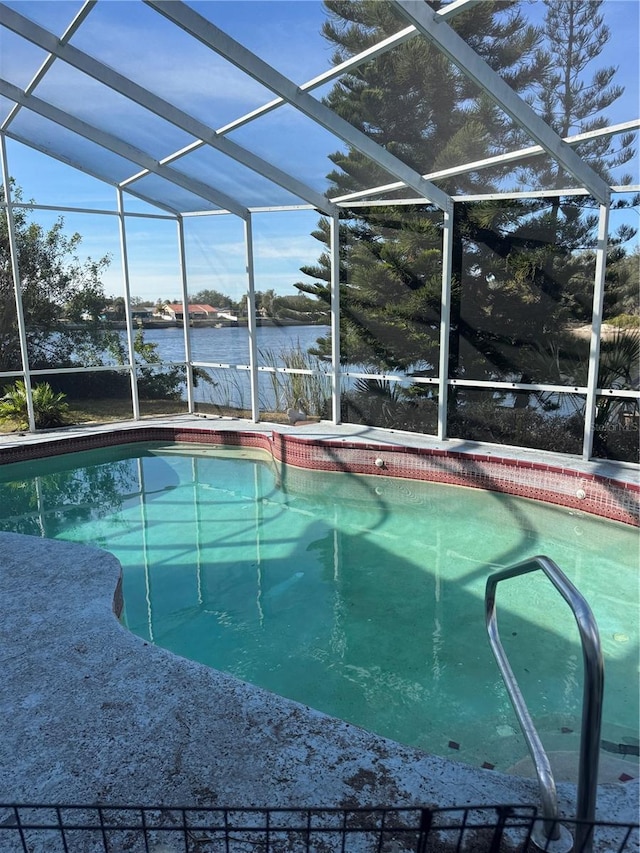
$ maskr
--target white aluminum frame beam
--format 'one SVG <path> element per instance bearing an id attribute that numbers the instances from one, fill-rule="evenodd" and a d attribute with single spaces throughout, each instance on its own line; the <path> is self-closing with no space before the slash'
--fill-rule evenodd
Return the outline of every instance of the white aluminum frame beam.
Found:
<path id="1" fill-rule="evenodd" d="M 195 410 L 194 385 L 194 379 L 192 361 L 191 334 L 191 324 L 189 320 L 189 305 L 188 282 L 186 252 L 186 244 L 184 230 L 184 222 L 182 217 L 177 217 L 177 233 L 181 287 L 183 306 L 187 310 L 183 314 L 183 334 L 186 368 L 187 401 L 189 413 L 193 414 Z"/>
<path id="2" fill-rule="evenodd" d="M 29 95 L 6 81 L 0 80 L 0 95 L 12 99 L 21 106 L 51 121 L 109 151 L 146 169 L 148 173 L 156 175 L 223 209 L 242 217 L 247 215 L 248 209 L 226 194 L 215 190 L 208 185 L 167 166 L 160 166 L 154 158 L 132 145 L 73 116 L 33 95 Z"/>
<path id="3" fill-rule="evenodd" d="M 125 306 L 127 344 L 129 359 L 129 374 L 132 398 L 133 420 L 140 420 L 140 413 L 137 374 L 137 368 L 135 356 L 135 346 L 131 305 L 130 280 L 129 271 L 123 191 L 118 187 L 117 192 L 117 202 L 123 284 L 123 291 Z"/>
<path id="4" fill-rule="evenodd" d="M 260 418 L 258 372 L 257 324 L 256 320 L 255 277 L 252 218 L 250 214 L 244 221 L 245 251 L 247 282 L 247 307 L 249 346 L 249 357 L 251 408 L 251 418 L 254 423 L 258 423 Z"/>
<path id="5" fill-rule="evenodd" d="M 532 146 L 527 148 L 509 152 L 480 160 L 422 175 L 425 179 L 430 181 L 439 180 L 481 170 L 487 168 L 521 161 L 544 153 L 542 146 Z M 563 138 L 564 142 L 572 146 L 601 137 L 617 135 L 622 133 L 633 132 L 640 129 L 640 118 L 630 121 Z M 395 182 L 390 184 L 373 187 L 369 189 L 332 197 L 332 201 L 337 204 L 342 204 L 356 200 L 365 199 L 385 193 L 402 189 L 405 185 L 400 182 Z"/>
<path id="6" fill-rule="evenodd" d="M 470 79 L 474 82 L 545 150 L 554 160 L 571 174 L 601 204 L 608 203 L 610 193 L 607 183 L 567 145 L 465 41 L 422 0 L 393 0 L 394 4 L 414 26 Z"/>
<path id="7" fill-rule="evenodd" d="M 91 208 L 76 206 L 69 206 L 38 204 L 34 202 L 28 203 L 21 201 L 18 202 L 14 201 L 12 207 L 26 210 L 41 211 L 50 211 L 58 213 L 71 213 L 94 214 L 100 216 L 118 216 L 117 211 L 111 209 Z M 136 211 L 131 211 L 126 213 L 127 217 L 145 219 L 154 219 L 165 221 L 175 221 L 176 214 L 156 213 L 151 213 Z M 5 202 L 0 202 L 1 208 Z M 117 185 L 112 185 L 117 188 Z"/>
<path id="8" fill-rule="evenodd" d="M 92 8 L 96 5 L 97 0 L 87 0 L 81 8 L 60 38 L 60 43 L 67 43 L 76 32 L 87 17 Z M 49 54 L 40 67 L 26 88 L 25 93 L 31 94 L 44 77 L 57 58 L 54 54 Z M 16 103 L 0 126 L 0 132 L 6 130 L 17 115 L 21 108 L 20 104 Z"/>
<path id="9" fill-rule="evenodd" d="M 0 2 L 0 24 L 127 98 L 236 161 L 297 196 L 312 204 L 318 209 L 326 213 L 333 212 L 333 204 L 324 196 L 282 170 L 234 142 L 219 135 L 212 128 L 80 50 L 69 44 L 64 44 L 52 33 Z M 137 175 L 133 178 L 140 178 L 144 175 Z"/>
<path id="10" fill-rule="evenodd" d="M 592 319 L 589 361 L 587 381 L 587 394 L 585 404 L 583 447 L 583 459 L 588 460 L 592 454 L 597 403 L 597 393 L 600 359 L 600 350 L 605 284 L 607 244 L 610 209 L 609 205 L 601 205 L 599 215 Z"/>
<path id="11" fill-rule="evenodd" d="M 331 376 L 332 423 L 336 425 L 341 423 L 341 353 L 340 330 L 340 223 L 339 214 L 335 214 L 330 220 L 330 300 L 332 365 Z"/>
<path id="12" fill-rule="evenodd" d="M 443 237 L 442 260 L 440 330 L 439 354 L 438 389 L 438 412 L 437 435 L 439 440 L 445 440 L 447 436 L 448 400 L 449 378 L 449 351 L 451 320 L 451 309 L 452 289 L 451 278 L 453 255 L 453 230 L 454 222 L 453 212 L 444 212 L 443 217 Z"/>
<path id="13" fill-rule="evenodd" d="M 366 49 L 300 85 L 301 92 L 309 92 L 343 75 L 349 73 L 361 65 L 378 57 L 417 36 L 418 32 L 415 26 L 411 25 Z M 278 97 L 217 129 L 218 134 L 223 135 L 246 125 L 254 120 L 271 112 L 287 102 L 283 97 Z M 478 4 L 484 0 L 454 0 L 436 12 L 444 20 L 449 20 L 466 9 Z M 182 156 L 182 152 L 177 152 L 174 156 Z M 199 145 L 203 143 L 194 143 Z"/>
<path id="14" fill-rule="evenodd" d="M 532 191 L 526 190 L 515 192 L 503 192 L 469 195 L 456 195 L 452 196 L 454 203 L 460 203 L 484 201 L 519 200 L 528 200 L 558 198 L 563 197 L 585 197 L 590 196 L 589 191 L 583 188 L 566 187 L 557 189 Z M 427 205 L 431 203 L 426 199 L 412 197 L 403 199 L 392 198 L 375 199 L 340 203 L 339 207 L 349 210 L 360 208 L 373 208 L 381 206 L 391 207 L 412 206 L 419 204 Z M 610 189 L 612 194 L 634 194 L 640 192 L 640 184 L 636 185 L 612 185 Z"/>
<path id="15" fill-rule="evenodd" d="M 92 177 L 115 188 L 119 186 L 111 178 L 61 153 L 53 150 L 10 130 L 1 135 L 14 140 L 27 147 L 37 151 L 74 169 Z M 149 205 L 163 210 L 173 219 L 180 211 L 164 202 L 139 191 L 128 189 L 128 193 L 138 198 Z M 51 209 L 63 209 L 61 208 L 51 207 Z M 105 213 L 105 211 L 96 211 L 100 213 Z M 45 206 L 36 206 L 42 208 Z M 135 215 L 130 213 L 126 215 Z"/>
<path id="16" fill-rule="evenodd" d="M 427 198 L 443 210 L 449 210 L 453 204 L 451 198 L 439 188 L 423 179 L 419 174 L 316 99 L 300 89 L 297 85 L 192 9 L 178 0 L 144 0 L 144 2 L 257 81 L 280 96 L 309 118 L 363 154 Z"/>
<path id="17" fill-rule="evenodd" d="M 454 202 L 467 202 L 511 200 L 532 200 L 539 199 L 581 197 L 590 196 L 589 190 L 580 188 L 563 188 L 559 189 L 533 191 L 529 190 L 514 192 L 454 196 Z M 635 193 L 640 191 L 640 185 L 630 185 L 624 186 L 614 185 L 610 187 L 611 193 Z"/>

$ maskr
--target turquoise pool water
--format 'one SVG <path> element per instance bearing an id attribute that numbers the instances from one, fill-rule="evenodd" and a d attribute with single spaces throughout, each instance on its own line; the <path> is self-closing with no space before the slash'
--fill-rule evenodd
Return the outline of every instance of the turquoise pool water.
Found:
<path id="1" fill-rule="evenodd" d="M 151 642 L 388 737 L 435 753 L 506 770 L 527 754 L 486 637 L 483 596 L 487 573 L 540 553 L 554 560 L 590 601 L 600 629 L 607 671 L 603 739 L 621 750 L 638 751 L 638 531 L 586 515 L 496 493 L 388 478 L 280 470 L 269 458 L 253 458 L 245 451 L 145 443 L 0 467 L 0 528 L 7 530 L 98 545 L 114 553 L 124 566 L 124 621 L 131 631 Z M 533 574 L 497 588 L 500 632 L 520 685 L 548 750 L 576 749 L 581 717 L 582 659 L 577 630 L 570 611 L 542 574 Z"/>

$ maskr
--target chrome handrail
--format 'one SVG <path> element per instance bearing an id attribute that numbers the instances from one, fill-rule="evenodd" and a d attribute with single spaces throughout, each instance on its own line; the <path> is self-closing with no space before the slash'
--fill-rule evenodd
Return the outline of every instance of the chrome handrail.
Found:
<path id="1" fill-rule="evenodd" d="M 562 849 L 561 831 L 558 816 L 556 788 L 548 757 L 545 752 L 499 637 L 495 607 L 496 589 L 498 582 L 541 569 L 571 608 L 577 624 L 582 646 L 584 670 L 583 701 L 576 811 L 577 820 L 575 846 L 577 850 L 592 853 L 592 839 L 589 825 L 595 818 L 604 680 L 604 667 L 597 624 L 587 601 L 555 563 L 548 557 L 536 556 L 506 569 L 493 573 L 487 580 L 485 594 L 485 615 L 490 644 L 526 741 L 538 778 L 544 821 L 543 825 L 545 836 L 544 849 L 552 849 L 549 842 L 558 842 L 558 849 Z"/>

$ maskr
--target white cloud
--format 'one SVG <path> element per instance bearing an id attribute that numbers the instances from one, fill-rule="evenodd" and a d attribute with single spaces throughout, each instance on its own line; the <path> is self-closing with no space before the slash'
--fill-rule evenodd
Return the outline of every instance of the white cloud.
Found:
<path id="1" fill-rule="evenodd" d="M 309 235 L 303 235 L 296 237 L 282 236 L 256 239 L 254 250 L 256 258 L 274 260 L 294 259 L 302 262 L 309 261 L 310 257 L 317 257 L 320 251 L 321 244 Z"/>

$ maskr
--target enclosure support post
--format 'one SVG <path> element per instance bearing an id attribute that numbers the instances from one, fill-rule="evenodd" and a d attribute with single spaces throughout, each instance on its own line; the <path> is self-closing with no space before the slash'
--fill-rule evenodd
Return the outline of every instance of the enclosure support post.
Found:
<path id="1" fill-rule="evenodd" d="M 182 216 L 177 216 L 177 231 L 183 306 L 184 310 L 183 317 L 184 346 L 186 365 L 186 377 L 188 410 L 190 414 L 193 414 L 195 409 L 194 398 L 194 387 L 191 346 L 189 311 L 188 285 L 186 267 L 186 258 L 184 236 L 184 220 Z"/>
<path id="2" fill-rule="evenodd" d="M 332 366 L 331 377 L 332 423 L 336 425 L 341 423 L 341 377 L 340 360 L 341 356 L 340 349 L 340 250 L 339 213 L 335 212 L 330 219 L 330 240 L 331 262 L 330 297 L 331 327 L 331 362 Z"/>
<path id="3" fill-rule="evenodd" d="M 134 420 L 140 420 L 140 413 L 135 355 L 135 347 L 131 307 L 130 285 L 127 248 L 123 193 L 122 189 L 118 187 L 117 192 L 118 218 L 121 249 L 125 311 L 129 360 L 129 371 L 131 384 L 133 415 Z"/>
<path id="4" fill-rule="evenodd" d="M 244 220 L 247 282 L 247 300 L 248 322 L 250 379 L 251 397 L 251 419 L 256 424 L 259 420 L 258 384 L 257 369 L 258 360 L 257 355 L 256 323 L 255 308 L 255 289 L 252 224 L 251 214 L 249 212 Z"/>
<path id="5" fill-rule="evenodd" d="M 14 290 L 21 356 L 23 378 L 25 389 L 29 427 L 32 432 L 36 430 L 35 417 L 31 384 L 29 371 L 28 352 L 20 274 L 18 262 L 18 250 L 16 239 L 11 194 L 11 187 L 6 148 L 6 138 L 4 134 L 0 134 L 0 148 L 2 164 L 2 176 L 5 197 L 11 265 L 14 284 Z"/>
<path id="6" fill-rule="evenodd" d="M 453 228 L 454 222 L 453 205 L 447 210 L 443 211 L 442 277 L 439 354 L 438 419 L 437 436 L 439 440 L 444 440 L 447 436 L 448 383 L 451 294 L 451 280 L 453 245 Z"/>
<path id="7" fill-rule="evenodd" d="M 603 309 L 606 265 L 607 241 L 610 205 L 604 203 L 600 208 L 596 255 L 596 261 L 591 335 L 584 422 L 583 453 L 583 459 L 587 460 L 592 457 L 596 414 L 596 394 L 598 382 Z"/>

